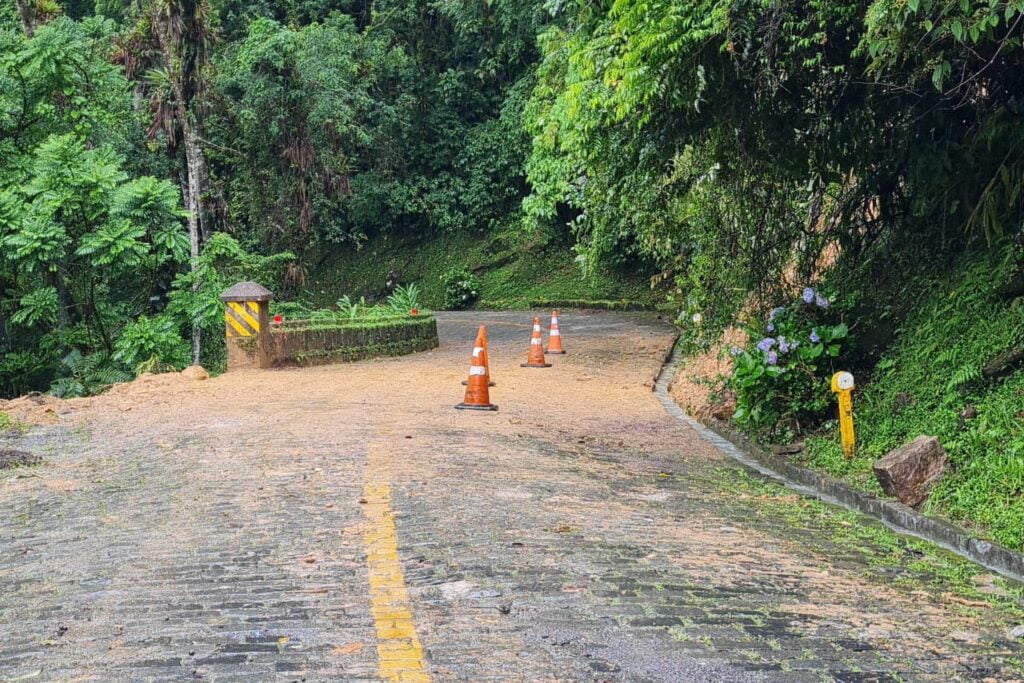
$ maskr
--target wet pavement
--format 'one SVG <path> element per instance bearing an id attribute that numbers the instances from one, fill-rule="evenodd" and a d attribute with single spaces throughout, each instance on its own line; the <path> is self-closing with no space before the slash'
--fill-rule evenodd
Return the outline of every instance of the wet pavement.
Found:
<path id="1" fill-rule="evenodd" d="M 552 369 L 523 369 L 530 335 L 530 313 L 442 314 L 440 349 L 407 357 L 299 370 L 232 373 L 203 383 L 138 385 L 92 401 L 52 427 L 0 439 L 0 447 L 28 449 L 45 458 L 38 468 L 0 471 L 0 680 L 58 681 L 308 681 L 367 680 L 504 681 L 1008 681 L 1020 677 L 1021 644 L 1007 639 L 1013 615 L 962 596 L 927 571 L 878 565 L 867 540 L 836 536 L 850 516 L 787 514 L 805 505 L 797 496 L 750 479 L 661 407 L 650 389 L 675 336 L 671 327 L 644 314 L 566 313 L 561 320 L 568 356 L 549 357 Z M 496 413 L 456 412 L 477 324 L 488 324 Z"/>

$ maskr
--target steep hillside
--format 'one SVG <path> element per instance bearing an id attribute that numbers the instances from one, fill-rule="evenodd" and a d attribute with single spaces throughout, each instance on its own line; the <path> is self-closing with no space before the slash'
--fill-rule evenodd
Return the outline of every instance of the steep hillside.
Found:
<path id="1" fill-rule="evenodd" d="M 440 309 L 443 304 L 443 274 L 452 269 L 465 269 L 478 276 L 481 287 L 477 308 L 527 306 L 536 301 L 627 302 L 648 307 L 658 303 L 658 295 L 649 285 L 650 271 L 640 266 L 599 269 L 589 276 L 584 275 L 574 256 L 570 242 L 550 230 L 538 229 L 529 235 L 515 228 L 496 233 L 443 234 L 420 240 L 385 237 L 368 243 L 360 250 L 339 251 L 324 258 L 312 272 L 307 283 L 308 294 L 316 305 L 330 305 L 341 295 L 379 297 L 389 272 L 397 273 L 401 283 L 415 283 L 420 287 L 423 304 Z"/>
<path id="2" fill-rule="evenodd" d="M 870 464 L 888 451 L 921 435 L 936 435 L 950 454 L 951 468 L 926 504 L 931 510 L 989 530 L 993 539 L 1015 548 L 1024 548 L 1024 377 L 1019 361 L 1024 354 L 1024 298 L 1005 293 L 1003 286 L 1019 272 L 1014 249 L 1002 251 L 967 255 L 953 270 L 918 276 L 912 289 L 917 292 L 915 304 L 855 398 L 855 418 L 859 447 L 858 457 L 848 462 L 842 456 L 832 424 L 820 436 L 809 440 L 805 461 L 877 491 Z"/>

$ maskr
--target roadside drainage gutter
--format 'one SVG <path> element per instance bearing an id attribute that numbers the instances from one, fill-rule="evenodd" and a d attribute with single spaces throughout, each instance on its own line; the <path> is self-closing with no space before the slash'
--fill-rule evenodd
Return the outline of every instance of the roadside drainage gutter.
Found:
<path id="1" fill-rule="evenodd" d="M 925 516 L 900 503 L 882 500 L 852 487 L 828 475 L 795 465 L 753 443 L 726 423 L 716 420 L 703 423 L 689 416 L 671 397 L 669 388 L 684 357 L 674 345 L 655 383 L 654 392 L 668 413 L 687 424 L 707 442 L 744 466 L 797 492 L 877 519 L 897 533 L 926 540 L 997 573 L 1018 581 L 1024 581 L 1024 555 L 972 535 L 969 531 L 933 517 Z"/>

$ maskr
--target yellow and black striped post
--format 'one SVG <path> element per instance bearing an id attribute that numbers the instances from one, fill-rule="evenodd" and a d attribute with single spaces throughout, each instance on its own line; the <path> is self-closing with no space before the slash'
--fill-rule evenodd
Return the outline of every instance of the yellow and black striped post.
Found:
<path id="1" fill-rule="evenodd" d="M 230 301 L 226 303 L 225 316 L 227 337 L 251 337 L 259 334 L 261 330 L 259 318 L 259 302 L 249 301 L 242 302 Z"/>
<path id="2" fill-rule="evenodd" d="M 227 342 L 227 352 L 228 370 L 243 368 L 265 368 L 271 365 L 265 336 L 269 326 L 269 303 L 274 296 L 270 291 L 254 282 L 242 282 L 233 286 L 221 294 L 220 299 L 225 305 L 225 327 Z"/>

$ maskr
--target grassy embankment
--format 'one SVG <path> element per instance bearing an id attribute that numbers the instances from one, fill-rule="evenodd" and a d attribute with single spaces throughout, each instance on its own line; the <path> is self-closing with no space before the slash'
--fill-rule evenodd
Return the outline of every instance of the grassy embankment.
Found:
<path id="1" fill-rule="evenodd" d="M 416 283 L 420 288 L 421 301 L 427 308 L 442 308 L 443 293 L 442 275 L 451 268 L 464 268 L 477 275 L 481 284 L 479 308 L 510 308 L 542 302 L 612 302 L 614 306 L 626 302 L 648 306 L 658 303 L 657 295 L 649 288 L 649 273 L 627 268 L 601 269 L 586 278 L 574 258 L 570 244 L 553 233 L 541 231 L 529 234 L 517 229 L 510 229 L 497 234 L 482 236 L 478 234 L 442 234 L 419 240 L 389 238 L 370 242 L 360 251 L 351 250 L 330 255 L 310 274 L 307 295 L 319 306 L 330 305 L 343 294 L 369 297 L 379 295 L 389 272 L 399 273 L 401 283 Z"/>
<path id="2" fill-rule="evenodd" d="M 916 277 L 902 292 L 912 306 L 855 396 L 855 414 L 859 451 L 854 460 L 843 459 L 833 423 L 808 440 L 808 448 L 800 457 L 807 465 L 825 470 L 867 490 L 880 491 L 871 471 L 872 463 L 890 450 L 924 434 L 938 437 L 950 455 L 950 468 L 925 505 L 925 511 L 937 513 L 974 528 L 1009 547 L 1024 550 L 1024 370 L 1011 364 L 999 377 L 987 377 L 982 370 L 1003 352 L 1024 346 L 1024 298 L 1000 295 L 999 290 L 1018 269 L 1011 252 L 968 254 L 955 267 Z M 861 325 L 860 334 L 870 333 L 870 325 Z"/>

